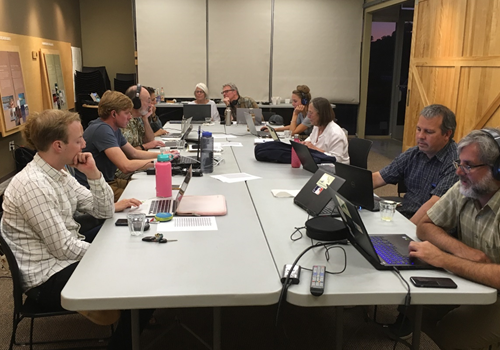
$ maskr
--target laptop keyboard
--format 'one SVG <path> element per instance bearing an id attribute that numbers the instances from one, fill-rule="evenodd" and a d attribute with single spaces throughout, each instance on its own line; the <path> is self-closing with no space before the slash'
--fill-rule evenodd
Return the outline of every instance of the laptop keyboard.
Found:
<path id="1" fill-rule="evenodd" d="M 330 200 L 327 204 L 322 210 L 319 214 L 318 216 L 339 216 L 339 213 L 337 208 L 333 200 Z"/>
<path id="2" fill-rule="evenodd" d="M 156 200 L 152 201 L 152 202 L 149 209 L 148 215 L 156 215 L 157 213 L 161 213 L 165 212 L 166 213 L 170 213 L 171 211 L 171 206 L 172 200 L 170 199 L 159 199 L 161 200 Z"/>
<path id="3" fill-rule="evenodd" d="M 195 164 L 199 162 L 195 159 L 190 157 L 180 155 L 179 157 L 175 159 L 172 163 L 175 164 Z"/>
<path id="4" fill-rule="evenodd" d="M 397 250 L 395 246 L 389 241 L 382 237 L 378 236 L 371 236 L 370 238 L 376 252 L 386 263 L 390 264 L 407 265 L 411 265 L 409 256 L 401 255 Z"/>

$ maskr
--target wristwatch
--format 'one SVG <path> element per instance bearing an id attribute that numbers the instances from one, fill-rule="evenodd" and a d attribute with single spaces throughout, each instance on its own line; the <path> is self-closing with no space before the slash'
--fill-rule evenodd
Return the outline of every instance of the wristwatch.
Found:
<path id="1" fill-rule="evenodd" d="M 143 144 L 140 145 L 140 146 L 142 150 L 146 150 Z"/>

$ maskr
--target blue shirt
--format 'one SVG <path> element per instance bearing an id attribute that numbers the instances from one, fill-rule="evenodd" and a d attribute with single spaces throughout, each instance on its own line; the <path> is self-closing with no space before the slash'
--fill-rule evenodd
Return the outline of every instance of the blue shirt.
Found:
<path id="1" fill-rule="evenodd" d="M 89 152 L 93 155 L 97 168 L 101 171 L 106 182 L 114 180 L 117 167 L 107 156 L 105 152 L 106 149 L 114 147 L 122 147 L 128 142 L 123 136 L 120 129 L 113 130 L 111 126 L 104 122 L 102 119 L 99 118 L 90 122 L 83 135 L 87 146 L 83 150 L 83 152 Z M 75 172 L 75 176 L 80 183 L 88 188 L 87 180 L 85 175 L 77 170 Z"/>
<path id="2" fill-rule="evenodd" d="M 413 216 L 420 207 L 434 195 L 441 197 L 459 180 L 452 162 L 458 158 L 457 145 L 453 140 L 442 149 L 435 155 L 429 159 L 427 155 L 419 150 L 418 146 L 409 149 L 395 158 L 393 162 L 381 170 L 380 174 L 383 180 L 389 184 L 396 184 L 400 181 L 404 181 L 407 191 L 404 197 L 400 211 L 408 217 Z"/>

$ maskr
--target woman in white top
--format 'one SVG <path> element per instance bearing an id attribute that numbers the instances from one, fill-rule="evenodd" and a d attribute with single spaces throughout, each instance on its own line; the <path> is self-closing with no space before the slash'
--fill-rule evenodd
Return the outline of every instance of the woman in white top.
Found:
<path id="1" fill-rule="evenodd" d="M 333 121 L 336 119 L 330 103 L 327 99 L 319 97 L 320 98 L 314 98 L 309 105 L 308 113 L 307 115 L 313 125 L 313 129 L 310 135 L 303 143 L 310 148 L 324 153 L 330 156 L 336 156 L 337 162 L 349 164 L 348 145 L 348 141 L 345 133 L 341 127 Z"/>
<path id="2" fill-rule="evenodd" d="M 188 103 L 191 104 L 210 104 L 211 106 L 211 120 L 215 122 L 220 122 L 220 116 L 215 103 L 213 100 L 209 100 L 208 95 L 209 97 L 208 88 L 204 83 L 198 83 L 195 88 L 194 94 L 196 99 L 194 99 L 196 100 Z"/>

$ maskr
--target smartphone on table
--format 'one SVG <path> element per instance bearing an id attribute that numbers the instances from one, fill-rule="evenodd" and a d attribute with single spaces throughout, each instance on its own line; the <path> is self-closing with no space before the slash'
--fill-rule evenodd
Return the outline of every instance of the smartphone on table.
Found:
<path id="1" fill-rule="evenodd" d="M 450 278 L 430 277 L 420 277 L 412 276 L 414 277 L 410 277 L 410 281 L 417 287 L 438 288 L 457 288 L 457 286 L 454 281 Z"/>

